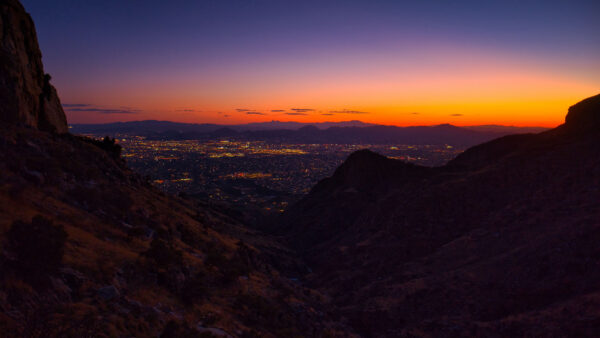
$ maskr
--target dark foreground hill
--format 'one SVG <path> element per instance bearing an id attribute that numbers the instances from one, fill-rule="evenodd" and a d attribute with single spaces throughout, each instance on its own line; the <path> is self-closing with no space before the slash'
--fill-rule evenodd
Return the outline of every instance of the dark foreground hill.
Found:
<path id="1" fill-rule="evenodd" d="M 44 337 L 51 336 L 174 336 L 207 334 L 241 336 L 274 336 L 334 334 L 347 331 L 328 314 L 334 309 L 327 305 L 326 297 L 291 280 L 300 266 L 285 248 L 245 227 L 227 216 L 207 206 L 164 195 L 126 168 L 116 154 L 118 150 L 111 142 L 91 141 L 65 134 L 59 135 L 28 129 L 0 127 L 0 235 L 0 330 L 4 335 Z"/>
<path id="2" fill-rule="evenodd" d="M 284 214 L 277 229 L 306 260 L 312 271 L 307 277 L 309 284 L 331 294 L 334 301 L 362 335 L 374 337 L 424 335 L 443 336 L 593 336 L 600 332 L 600 143 L 600 96 L 595 96 L 570 107 L 565 124 L 547 132 L 507 136 L 469 149 L 443 167 L 427 168 L 392 160 L 368 151 L 354 152 L 333 176 L 322 181 L 302 200 Z"/>
<path id="3" fill-rule="evenodd" d="M 127 168 L 119 156 L 120 149 L 112 140 L 96 141 L 66 134 L 66 122 L 55 91 L 43 70 L 32 21 L 17 0 L 0 0 L 0 149 L 0 332 L 2 336 L 48 337 L 131 336 L 193 337 L 228 336 L 249 337 L 352 336 L 352 327 L 365 336 L 597 336 L 600 325 L 600 95 L 571 106 L 564 125 L 544 133 L 507 136 L 472 148 L 443 167 L 427 168 L 391 160 L 368 151 L 355 152 L 331 177 L 319 183 L 310 194 L 284 215 L 276 231 L 303 256 L 308 268 L 285 247 L 206 205 L 163 195 Z M 306 273 L 306 284 L 293 278 Z"/>
<path id="4" fill-rule="evenodd" d="M 164 195 L 128 169 L 119 155 L 120 147 L 111 140 L 98 141 L 73 136 L 67 133 L 66 120 L 55 91 L 43 71 L 33 23 L 17 0 L 0 0 L 0 104 L 0 318 L 0 337 L 188 337 L 237 336 L 244 337 L 343 336 L 352 335 L 338 317 L 333 317 L 326 297 L 291 280 L 301 266 L 286 249 L 267 237 L 260 235 L 208 206 Z"/>

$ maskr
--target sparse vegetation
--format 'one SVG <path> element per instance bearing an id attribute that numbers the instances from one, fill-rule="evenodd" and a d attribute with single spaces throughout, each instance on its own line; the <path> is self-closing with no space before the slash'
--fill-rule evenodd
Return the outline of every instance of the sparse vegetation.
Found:
<path id="1" fill-rule="evenodd" d="M 208 338 L 215 337 L 214 335 L 208 332 L 200 332 L 192 328 L 186 323 L 182 323 L 172 320 L 168 322 L 159 338 Z"/>
<path id="2" fill-rule="evenodd" d="M 222 275 L 222 281 L 227 284 L 236 281 L 238 277 L 248 275 L 251 271 L 249 264 L 240 255 L 238 250 L 233 254 L 231 258 L 228 258 L 221 253 L 216 251 L 210 251 L 207 255 L 205 262 L 207 266 L 217 267 Z"/>
<path id="3" fill-rule="evenodd" d="M 155 263 L 157 268 L 162 269 L 167 269 L 170 267 L 177 267 L 183 264 L 182 252 L 174 247 L 173 243 L 159 238 L 155 238 L 151 243 L 149 250 L 144 253 L 145 256 L 150 259 Z"/>
<path id="4" fill-rule="evenodd" d="M 242 293 L 237 295 L 235 304 L 238 309 L 242 310 L 244 323 L 251 327 L 267 327 L 277 330 L 286 329 L 291 329 L 295 326 L 292 319 L 282 308 L 283 304 L 278 304 L 271 300 L 265 298 L 259 295 Z"/>
<path id="5" fill-rule="evenodd" d="M 115 159 L 119 159 L 121 155 L 122 149 L 121 145 L 118 144 L 114 138 L 110 138 L 109 136 L 105 136 L 102 140 L 99 140 L 87 137 L 80 137 L 84 141 L 90 143 L 96 146 L 105 151 Z"/>
<path id="6" fill-rule="evenodd" d="M 187 278 L 182 288 L 181 293 L 181 299 L 183 303 L 189 306 L 194 304 L 200 300 L 208 295 L 208 289 L 206 288 L 206 284 L 205 277 L 203 273 L 199 273 L 194 276 Z"/>
<path id="7" fill-rule="evenodd" d="M 40 215 L 36 215 L 30 222 L 14 221 L 7 235 L 10 249 L 16 260 L 13 265 L 14 269 L 27 281 L 35 286 L 45 286 L 48 282 L 48 277 L 56 273 L 61 263 L 64 252 L 64 246 L 67 238 L 67 234 L 61 225 L 54 225 L 52 221 Z"/>

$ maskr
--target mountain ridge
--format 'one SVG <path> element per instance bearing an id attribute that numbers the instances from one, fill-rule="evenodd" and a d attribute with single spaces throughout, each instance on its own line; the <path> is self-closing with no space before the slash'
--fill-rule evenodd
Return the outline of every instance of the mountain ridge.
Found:
<path id="1" fill-rule="evenodd" d="M 331 177 L 323 180 L 279 218 L 269 235 L 247 227 L 217 209 L 198 201 L 163 194 L 126 166 L 114 139 L 96 140 L 65 133 L 56 92 L 49 89 L 49 78 L 43 72 L 33 24 L 17 0 L 0 1 L 0 27 L 4 37 L 0 60 L 0 97 L 3 102 L 0 132 L 0 331 L 7 336 L 44 336 L 277 337 L 307 336 L 322 337 L 480 336 L 595 336 L 600 330 L 600 127 L 600 96 L 591 97 L 571 107 L 562 126 L 541 133 L 505 136 L 471 148 L 443 167 L 425 167 L 392 160 L 367 150 L 352 153 Z M 22 18 L 24 25 L 4 25 L 7 19 Z M 10 68 L 22 65 L 31 56 L 32 70 Z"/>
<path id="2" fill-rule="evenodd" d="M 448 144 L 459 146 L 470 146 L 512 133 L 532 130 L 532 128 L 508 127 L 496 128 L 491 130 L 483 129 L 458 127 L 447 124 L 431 126 L 420 126 L 404 127 L 364 124 L 360 126 L 348 126 L 343 122 L 332 125 L 326 124 L 296 124 L 297 129 L 277 129 L 278 125 L 272 128 L 261 124 L 265 130 L 253 129 L 258 124 L 240 125 L 184 124 L 156 121 L 142 121 L 138 122 L 117 123 L 101 125 L 75 126 L 71 129 L 73 133 L 103 135 L 131 134 L 144 136 L 149 139 L 158 140 L 196 140 L 220 138 L 237 138 L 245 140 L 255 140 L 288 143 L 319 144 Z"/>
<path id="3" fill-rule="evenodd" d="M 600 136 L 596 118 L 600 115 L 599 95 L 571 106 L 564 125 L 542 133 L 505 136 L 468 149 L 445 166 L 433 168 L 414 166 L 408 176 L 405 164 L 365 151 L 351 155 L 332 177 L 324 179 L 303 199 L 286 211 L 273 231 L 281 236 L 304 257 L 312 272 L 307 274 L 308 285 L 329 293 L 361 335 L 378 337 L 416 335 L 494 335 L 565 334 L 589 336 L 600 327 L 600 291 L 596 285 L 600 277 L 592 268 L 600 263 L 600 251 L 589 244 L 600 234 Z M 378 179 L 384 171 L 387 178 Z M 580 317 L 573 313 L 581 309 Z"/>

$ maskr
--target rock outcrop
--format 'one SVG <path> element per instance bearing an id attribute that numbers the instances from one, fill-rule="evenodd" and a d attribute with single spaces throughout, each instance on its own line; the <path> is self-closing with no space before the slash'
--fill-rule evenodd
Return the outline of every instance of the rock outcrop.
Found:
<path id="1" fill-rule="evenodd" d="M 586 99 L 570 107 L 567 115 L 565 119 L 565 126 L 570 130 L 574 130 L 580 132 L 589 132 L 591 131 L 600 132 L 600 94 Z"/>
<path id="2" fill-rule="evenodd" d="M 34 24 L 31 18 L 20 3 L 16 0 L 0 0 L 0 122 L 5 123 L 32 127 L 40 130 L 61 133 L 66 133 L 68 129 L 66 118 L 55 88 L 50 84 L 50 76 L 44 72 Z"/>

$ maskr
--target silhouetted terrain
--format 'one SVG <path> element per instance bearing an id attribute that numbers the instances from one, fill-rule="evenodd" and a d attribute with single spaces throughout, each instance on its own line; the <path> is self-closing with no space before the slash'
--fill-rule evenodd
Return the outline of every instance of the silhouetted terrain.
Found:
<path id="1" fill-rule="evenodd" d="M 386 158 L 369 151 L 360 151 L 353 154 L 339 167 L 333 176 L 322 181 L 302 200 L 285 213 L 276 228 L 306 260 L 313 272 L 307 276 L 309 284 L 329 293 L 361 334 L 366 336 L 441 335 L 515 336 L 548 335 L 594 336 L 600 328 L 600 223 L 600 95 L 585 100 L 570 108 L 564 125 L 543 133 L 506 136 L 469 149 L 445 166 L 433 168 L 417 166 Z"/>
<path id="2" fill-rule="evenodd" d="M 43 71 L 33 23 L 18 1 L 4 0 L 0 4 L 0 31 L 3 37 L 0 52 L 0 101 L 2 108 L 0 135 L 0 334 L 4 337 L 132 337 L 209 337 L 218 336 L 271 337 L 307 335 L 347 336 L 352 334 L 338 317 L 333 317 L 326 297 L 291 280 L 302 267 L 302 263 L 293 258 L 288 250 L 269 238 L 249 229 L 221 212 L 209 206 L 164 195 L 126 167 L 120 156 L 121 148 L 111 138 L 99 141 L 66 134 L 66 120 L 56 95 Z"/>
<path id="3" fill-rule="evenodd" d="M 308 195 L 283 214 L 267 236 L 238 222 L 220 208 L 163 194 L 125 166 L 115 139 L 95 140 L 68 134 L 66 119 L 48 75 L 44 73 L 32 20 L 17 0 L 1 0 L 0 11 L 0 195 L 0 335 L 24 337 L 133 337 L 353 337 L 434 336 L 598 336 L 600 325 L 600 94 L 570 107 L 565 124 L 543 133 L 505 136 L 471 148 L 442 167 L 424 167 L 395 160 L 364 150 L 353 153 L 330 177 L 317 184 Z M 425 133 L 442 141 L 462 135 L 464 142 L 476 142 L 483 133 L 447 126 L 396 129 L 382 126 L 319 128 L 304 126 L 295 131 L 246 131 L 241 133 L 287 139 L 342 140 L 359 131 L 361 142 L 372 143 L 397 137 L 413 142 L 432 142 L 418 138 Z M 237 135 L 240 131 L 218 128 L 210 132 Z"/>
<path id="4" fill-rule="evenodd" d="M 339 122 L 306 123 L 273 121 L 269 122 L 259 122 L 236 125 L 205 124 L 183 123 L 167 121 L 145 120 L 143 121 L 120 122 L 100 124 L 72 124 L 72 133 L 102 133 L 106 134 L 121 133 L 130 133 L 142 135 L 152 134 L 171 133 L 195 133 L 199 134 L 215 132 L 220 129 L 229 129 L 240 132 L 247 131 L 280 130 L 297 130 L 308 125 L 312 125 L 320 129 L 326 129 L 332 127 L 361 127 L 372 126 L 374 125 L 355 120 Z"/>
<path id="5" fill-rule="evenodd" d="M 525 127 L 489 126 L 457 127 L 448 124 L 433 126 L 400 127 L 368 124 L 359 121 L 315 123 L 311 124 L 292 122 L 278 122 L 256 123 L 241 125 L 188 124 L 163 121 L 139 121 L 135 122 L 112 123 L 108 124 L 73 125 L 71 132 L 78 134 L 105 134 L 109 135 L 124 134 L 143 135 L 150 139 L 165 140 L 172 140 L 228 138 L 247 140 L 261 140 L 273 142 L 313 144 L 450 144 L 460 146 L 470 146 L 509 134 L 544 130 L 545 128 Z"/>

